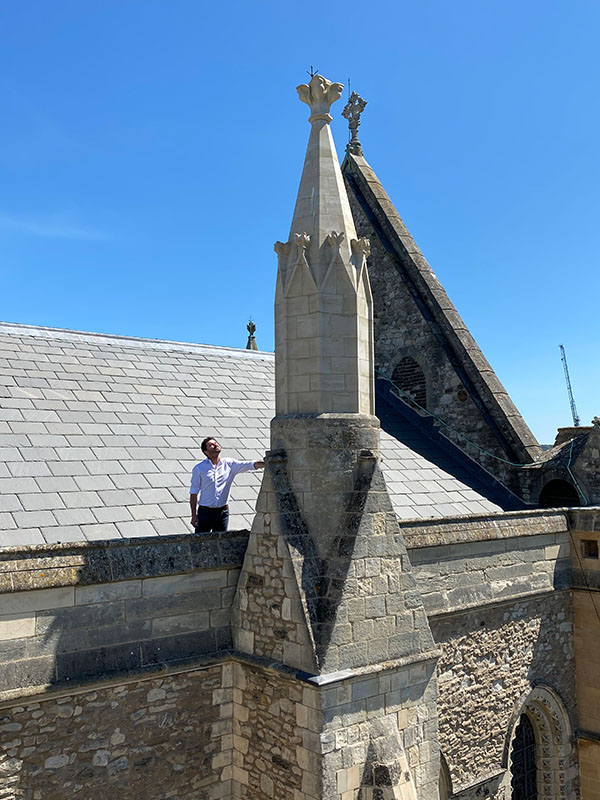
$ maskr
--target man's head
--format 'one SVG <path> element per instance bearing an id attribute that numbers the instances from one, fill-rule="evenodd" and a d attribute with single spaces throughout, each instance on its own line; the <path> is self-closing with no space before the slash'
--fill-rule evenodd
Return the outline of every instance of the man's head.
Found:
<path id="1" fill-rule="evenodd" d="M 207 437 L 202 441 L 201 446 L 202 452 L 208 456 L 214 455 L 218 455 L 221 451 L 221 447 L 217 441 L 214 437 Z"/>

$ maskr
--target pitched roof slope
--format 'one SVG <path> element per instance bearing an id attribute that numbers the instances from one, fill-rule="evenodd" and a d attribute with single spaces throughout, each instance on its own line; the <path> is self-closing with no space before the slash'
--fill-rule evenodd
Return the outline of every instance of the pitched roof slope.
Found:
<path id="1" fill-rule="evenodd" d="M 7 324 L 0 324 L 0 546 L 174 534 L 189 531 L 189 473 L 201 456 L 199 442 L 206 435 L 217 435 L 228 456 L 245 459 L 261 456 L 269 445 L 269 423 L 274 413 L 274 359 L 271 353 Z M 410 444 L 382 431 L 383 468 L 396 512 L 403 519 L 502 511 L 494 498 L 473 490 L 453 469 L 446 456 L 433 447 L 424 455 L 411 449 Z M 231 495 L 231 530 L 250 527 L 261 476 L 253 472 L 237 476 Z"/>
<path id="2" fill-rule="evenodd" d="M 520 463 L 529 463 L 539 455 L 539 445 L 475 341 L 431 268 L 416 244 L 379 180 L 365 158 L 348 152 L 342 167 L 349 191 L 356 200 L 380 239 L 386 251 L 393 256 L 401 274 L 400 280 L 406 281 L 418 307 L 426 318 L 455 368 L 461 372 L 464 381 L 469 383 L 470 392 L 487 423 L 506 453 Z M 370 233 L 359 230 L 362 236 Z"/>

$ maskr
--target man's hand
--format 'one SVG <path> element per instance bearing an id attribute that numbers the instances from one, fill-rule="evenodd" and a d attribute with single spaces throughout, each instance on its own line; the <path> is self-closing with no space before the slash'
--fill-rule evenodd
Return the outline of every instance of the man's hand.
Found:
<path id="1" fill-rule="evenodd" d="M 265 464 L 265 462 L 261 460 L 262 461 L 255 461 L 254 464 L 254 468 L 256 469 L 260 469 L 264 468 Z"/>
<path id="2" fill-rule="evenodd" d="M 196 528 L 198 524 L 198 520 L 197 515 L 193 515 L 191 518 L 191 524 L 194 529 Z"/>

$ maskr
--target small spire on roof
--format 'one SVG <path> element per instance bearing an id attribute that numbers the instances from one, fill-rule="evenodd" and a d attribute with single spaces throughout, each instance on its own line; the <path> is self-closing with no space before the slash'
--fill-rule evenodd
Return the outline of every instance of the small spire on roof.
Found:
<path id="1" fill-rule="evenodd" d="M 358 137 L 358 128 L 360 124 L 360 117 L 368 102 L 362 98 L 354 90 L 342 112 L 342 116 L 348 120 L 351 138 L 346 148 L 347 152 L 360 156 L 363 155 L 362 147 Z"/>
<path id="2" fill-rule="evenodd" d="M 254 334 L 256 330 L 256 326 L 250 317 L 247 328 L 249 334 L 246 349 L 251 350 L 258 350 Z"/>

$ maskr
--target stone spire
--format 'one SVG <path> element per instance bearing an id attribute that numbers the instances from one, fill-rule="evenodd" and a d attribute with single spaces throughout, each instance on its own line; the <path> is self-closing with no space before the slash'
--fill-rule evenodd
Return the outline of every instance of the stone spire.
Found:
<path id="1" fill-rule="evenodd" d="M 288 242 L 276 242 L 275 249 L 279 258 L 275 311 L 276 341 L 276 415 L 294 413 L 374 413 L 373 378 L 372 301 L 366 265 L 369 248 L 368 240 L 357 236 L 330 128 L 330 106 L 341 97 L 343 84 L 332 83 L 320 75 L 314 75 L 309 84 L 296 87 L 301 101 L 309 105 L 311 130 Z"/>

